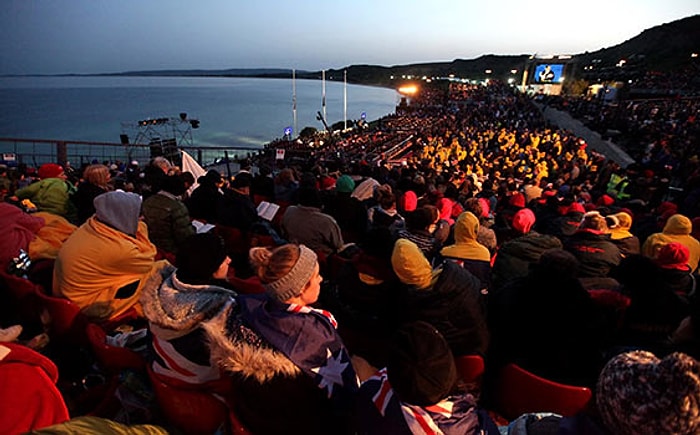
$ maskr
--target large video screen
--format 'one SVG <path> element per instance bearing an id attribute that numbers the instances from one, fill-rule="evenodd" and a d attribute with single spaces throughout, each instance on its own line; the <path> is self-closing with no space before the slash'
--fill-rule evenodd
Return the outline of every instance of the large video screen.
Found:
<path id="1" fill-rule="evenodd" d="M 564 71 L 565 64 L 558 64 L 542 63 L 536 65 L 532 78 L 532 82 L 537 84 L 558 83 L 562 83 Z"/>

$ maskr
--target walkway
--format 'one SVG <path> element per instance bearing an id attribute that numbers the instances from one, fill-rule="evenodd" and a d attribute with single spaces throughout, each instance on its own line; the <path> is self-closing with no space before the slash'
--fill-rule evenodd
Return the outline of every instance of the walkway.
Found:
<path id="1" fill-rule="evenodd" d="M 599 153 L 614 161 L 623 168 L 635 161 L 628 154 L 615 144 L 609 140 L 602 140 L 600 134 L 588 128 L 580 121 L 571 117 L 569 113 L 562 111 L 536 103 L 537 107 L 541 110 L 544 117 L 550 122 L 565 130 L 570 130 L 576 135 L 584 139 L 590 148 Z"/>

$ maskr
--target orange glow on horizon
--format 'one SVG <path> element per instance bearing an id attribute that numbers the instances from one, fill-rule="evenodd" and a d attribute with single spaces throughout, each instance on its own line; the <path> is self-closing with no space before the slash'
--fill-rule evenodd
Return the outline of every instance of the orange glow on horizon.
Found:
<path id="1" fill-rule="evenodd" d="M 416 85 L 406 85 L 399 87 L 398 92 L 404 95 L 413 95 L 417 93 L 419 89 Z"/>

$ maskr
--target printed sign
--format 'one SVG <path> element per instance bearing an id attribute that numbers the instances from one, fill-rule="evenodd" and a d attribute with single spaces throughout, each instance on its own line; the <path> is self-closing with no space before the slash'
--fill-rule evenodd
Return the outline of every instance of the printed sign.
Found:
<path id="1" fill-rule="evenodd" d="M 276 159 L 279 160 L 284 160 L 285 154 L 285 150 L 283 149 L 277 149 L 276 152 Z"/>

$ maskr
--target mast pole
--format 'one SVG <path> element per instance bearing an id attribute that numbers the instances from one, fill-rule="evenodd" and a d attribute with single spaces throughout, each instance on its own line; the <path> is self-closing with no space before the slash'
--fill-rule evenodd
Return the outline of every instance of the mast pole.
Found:
<path id="1" fill-rule="evenodd" d="M 344 70 L 344 113 L 343 117 L 344 125 L 344 130 L 347 130 L 347 70 Z"/>

